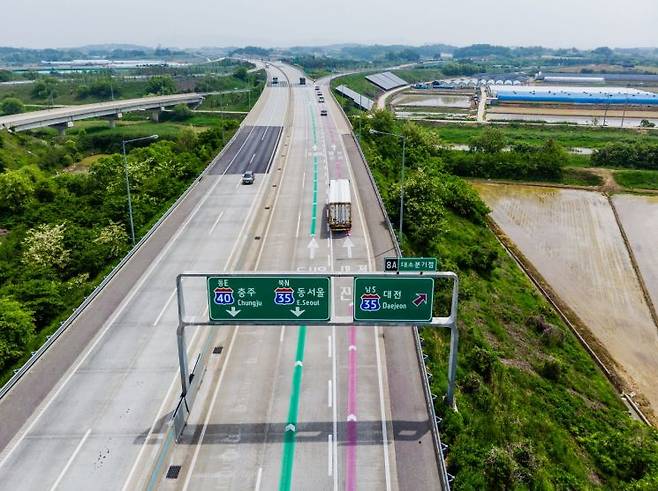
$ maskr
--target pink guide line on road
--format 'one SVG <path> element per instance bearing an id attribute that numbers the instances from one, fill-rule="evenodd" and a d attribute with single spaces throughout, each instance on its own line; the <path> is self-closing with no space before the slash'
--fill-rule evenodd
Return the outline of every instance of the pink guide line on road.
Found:
<path id="1" fill-rule="evenodd" d="M 357 397 L 357 361 L 356 338 L 356 326 L 349 326 L 349 333 L 348 360 L 348 376 L 347 423 L 346 476 L 346 491 L 352 491 L 356 490 L 356 456 L 357 434 L 357 409 L 356 405 Z"/>

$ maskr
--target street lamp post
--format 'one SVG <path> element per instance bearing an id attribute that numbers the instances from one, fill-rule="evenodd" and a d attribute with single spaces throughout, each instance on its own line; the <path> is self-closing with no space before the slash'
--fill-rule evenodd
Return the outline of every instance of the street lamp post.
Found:
<path id="1" fill-rule="evenodd" d="M 135 239 L 135 235 L 131 197 L 128 168 L 126 152 L 126 144 L 135 142 L 139 141 L 150 140 L 154 140 L 158 138 L 158 134 L 145 137 L 138 138 L 127 140 L 122 140 L 122 152 L 124 165 L 126 184 L 129 218 L 131 232 L 132 246 L 134 247 L 136 242 Z"/>
<path id="2" fill-rule="evenodd" d="M 406 136 L 402 134 L 398 134 L 370 129 L 370 134 L 383 134 L 399 138 L 401 138 L 403 142 L 402 147 L 402 164 L 401 169 L 400 192 L 400 211 L 399 232 L 400 240 L 402 240 L 403 225 L 404 207 L 404 179 L 405 165 L 406 143 Z"/>

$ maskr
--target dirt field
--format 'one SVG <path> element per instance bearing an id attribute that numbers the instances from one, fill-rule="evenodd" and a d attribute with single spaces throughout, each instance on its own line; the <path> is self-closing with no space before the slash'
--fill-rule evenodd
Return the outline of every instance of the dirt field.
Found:
<path id="1" fill-rule="evenodd" d="M 529 186 L 476 183 L 476 188 L 492 210 L 492 218 L 550 285 L 553 290 L 575 313 L 618 365 L 617 370 L 631 389 L 646 397 L 654 412 L 658 414 L 658 331 L 653 322 L 620 231 L 606 197 L 597 192 Z M 641 236 L 648 229 L 640 208 L 639 213 L 632 209 L 635 201 L 618 198 L 625 217 L 634 216 L 628 222 L 629 234 Z M 647 247 L 652 237 L 644 237 L 636 241 L 646 244 L 641 255 L 644 259 L 643 264 L 649 264 L 651 252 Z M 653 245 L 658 234 L 658 227 L 653 227 Z M 652 265 L 656 271 L 656 257 Z"/>
<path id="2" fill-rule="evenodd" d="M 623 194 L 614 196 L 613 200 L 637 262 L 640 268 L 645 284 L 653 303 L 654 308 L 658 308 L 658 196 L 641 196 Z M 656 381 L 658 381 L 658 373 L 656 373 Z"/>

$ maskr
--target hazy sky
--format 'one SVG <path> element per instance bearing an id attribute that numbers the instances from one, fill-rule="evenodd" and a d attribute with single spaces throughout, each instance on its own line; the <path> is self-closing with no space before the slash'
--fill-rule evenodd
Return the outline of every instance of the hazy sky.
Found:
<path id="1" fill-rule="evenodd" d="M 590 48 L 604 45 L 614 47 L 658 46 L 658 0 L 462 0 L 420 0 L 416 1 L 370 0 L 184 0 L 4 0 L 0 33 L 0 46 L 61 47 L 114 42 L 183 47 L 218 46 L 255 44 L 269 47 L 353 42 L 421 44 L 439 42 L 458 45 L 481 43 Z"/>

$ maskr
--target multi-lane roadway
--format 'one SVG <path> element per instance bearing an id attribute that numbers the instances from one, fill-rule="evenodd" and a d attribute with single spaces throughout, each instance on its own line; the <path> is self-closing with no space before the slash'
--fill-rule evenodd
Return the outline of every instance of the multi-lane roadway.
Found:
<path id="1" fill-rule="evenodd" d="M 163 447 L 163 432 L 180 393 L 175 333 L 177 318 L 174 294 L 175 276 L 182 271 L 217 272 L 224 270 L 365 272 L 382 268 L 382 257 L 396 252 L 375 193 L 346 121 L 323 82 L 326 104 L 319 104 L 312 85 L 298 86 L 299 70 L 275 63 L 267 71 L 285 83 L 267 88 L 228 148 L 216 159 L 188 195 L 89 307 L 89 315 L 83 315 L 0 402 L 0 418 L 11 423 L 0 430 L 2 489 L 139 489 L 154 483 L 162 489 L 440 489 L 436 460 L 411 329 L 399 327 L 240 326 L 188 329 L 188 351 L 191 361 L 207 343 L 222 348 L 210 357 L 186 429 L 160 466 L 155 462 Z M 350 179 L 354 208 L 352 233 L 336 235 L 328 231 L 324 217 L 330 178 Z M 350 282 L 336 284 L 335 296 L 347 300 L 335 308 L 349 309 Z M 240 174 L 247 169 L 257 172 L 254 186 L 240 185 Z M 180 466 L 176 478 L 164 477 L 170 466 Z M 191 301 L 202 306 L 205 297 Z"/>

